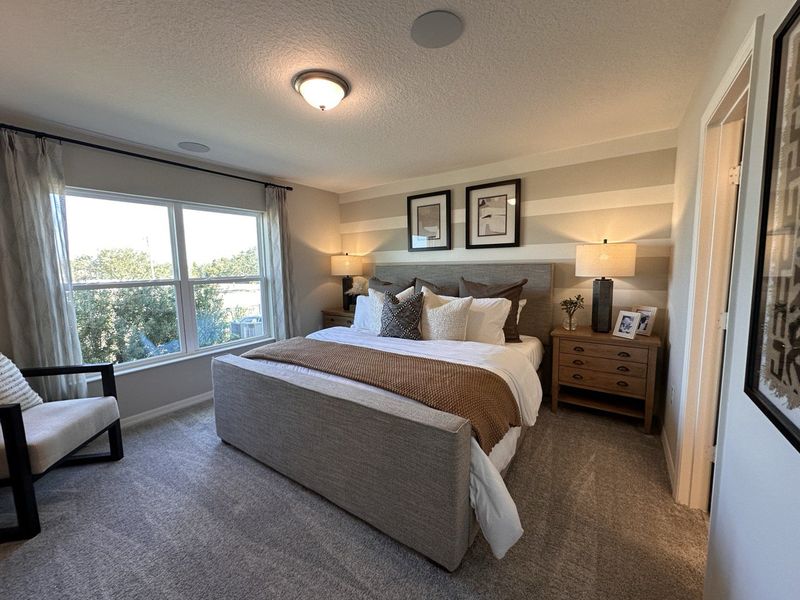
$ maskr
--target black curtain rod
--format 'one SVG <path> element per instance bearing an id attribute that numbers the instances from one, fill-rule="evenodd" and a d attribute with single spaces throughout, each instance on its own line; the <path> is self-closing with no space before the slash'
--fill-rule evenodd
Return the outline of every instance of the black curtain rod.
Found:
<path id="1" fill-rule="evenodd" d="M 40 138 L 46 138 L 58 141 L 87 147 L 160 163 L 212 174 L 259 184 L 269 187 L 281 188 L 291 192 L 294 189 L 290 186 L 286 186 L 245 177 L 196 166 L 119 149 L 65 137 L 55 135 L 44 132 L 23 128 L 7 124 L 0 124 L 0 128 L 27 134 L 33 135 Z"/>

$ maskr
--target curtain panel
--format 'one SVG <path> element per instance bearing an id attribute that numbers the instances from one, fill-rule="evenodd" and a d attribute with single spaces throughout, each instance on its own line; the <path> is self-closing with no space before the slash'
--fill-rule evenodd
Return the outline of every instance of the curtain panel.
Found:
<path id="1" fill-rule="evenodd" d="M 267 186 L 265 190 L 266 198 L 265 222 L 271 260 L 271 294 L 273 309 L 273 319 L 276 339 L 285 339 L 299 335 L 299 326 L 294 289 L 291 280 L 292 270 L 286 189 Z"/>
<path id="2" fill-rule="evenodd" d="M 48 366 L 80 364 L 82 360 L 71 291 L 64 222 L 64 180 L 61 148 L 60 143 L 0 129 L 0 312 L 9 336 L 1 345 L 19 367 Z M 86 395 L 85 378 L 81 375 L 45 378 L 30 383 L 47 399 L 58 399 Z"/>

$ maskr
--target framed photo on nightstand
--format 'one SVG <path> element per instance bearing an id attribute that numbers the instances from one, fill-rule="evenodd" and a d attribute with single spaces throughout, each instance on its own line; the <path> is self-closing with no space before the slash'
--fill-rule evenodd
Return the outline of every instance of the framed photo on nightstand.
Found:
<path id="1" fill-rule="evenodd" d="M 615 336 L 634 340 L 637 330 L 642 315 L 638 312 L 628 311 L 619 311 L 618 319 L 612 333 Z"/>
<path id="2" fill-rule="evenodd" d="M 636 331 L 637 335 L 650 336 L 654 327 L 655 319 L 657 311 L 657 307 L 637 305 L 633 307 L 632 311 L 640 313 L 641 317 Z"/>

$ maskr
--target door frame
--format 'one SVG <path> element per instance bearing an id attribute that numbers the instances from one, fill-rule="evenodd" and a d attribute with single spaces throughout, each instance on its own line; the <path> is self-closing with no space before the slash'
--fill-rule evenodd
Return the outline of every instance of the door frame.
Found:
<path id="1" fill-rule="evenodd" d="M 714 246 L 716 211 L 719 198 L 716 185 L 720 172 L 720 140 L 726 118 L 745 94 L 749 95 L 752 88 L 753 58 L 756 46 L 759 19 L 750 29 L 716 89 L 700 121 L 698 172 L 695 194 L 698 200 L 695 207 L 688 311 L 685 338 L 686 342 L 681 387 L 682 404 L 679 416 L 673 492 L 676 502 L 708 511 L 711 486 L 713 452 L 719 406 L 719 384 L 708 386 L 709 378 L 720 378 L 723 366 L 724 344 L 706 342 L 718 335 L 725 324 L 718 320 L 728 302 L 728 294 L 711 296 L 713 304 L 709 304 L 709 290 L 715 281 L 714 270 L 708 266 L 708 255 L 703 251 L 709 239 Z M 732 267 L 735 232 L 727 231 L 730 238 L 726 262 L 729 274 Z M 748 102 L 745 117 L 745 130 L 751 118 L 752 102 Z M 732 214 L 734 228 L 737 209 L 728 207 Z"/>

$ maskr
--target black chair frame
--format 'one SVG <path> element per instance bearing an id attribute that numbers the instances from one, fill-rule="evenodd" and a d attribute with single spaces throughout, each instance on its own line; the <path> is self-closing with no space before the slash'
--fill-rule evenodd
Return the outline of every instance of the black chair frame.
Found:
<path id="1" fill-rule="evenodd" d="M 124 457 L 120 423 L 119 419 L 78 446 L 44 472 L 37 474 L 32 473 L 21 408 L 19 404 L 0 406 L 0 424 L 5 445 L 9 476 L 5 479 L 0 479 L 0 487 L 11 487 L 17 519 L 17 526 L 0 528 L 0 542 L 13 541 L 32 538 L 41 531 L 37 505 L 33 483 L 55 468 L 100 462 L 117 461 Z M 54 367 L 28 368 L 20 370 L 25 378 L 100 372 L 102 380 L 103 396 L 117 396 L 113 364 L 108 363 Z M 81 449 L 104 433 L 108 433 L 110 452 L 102 453 L 74 455 Z"/>

